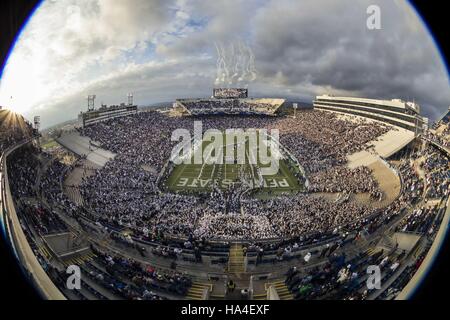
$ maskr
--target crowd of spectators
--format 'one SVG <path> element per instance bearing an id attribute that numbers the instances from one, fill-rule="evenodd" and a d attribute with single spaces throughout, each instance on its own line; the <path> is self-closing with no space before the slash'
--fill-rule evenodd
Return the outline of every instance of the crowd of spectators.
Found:
<path id="1" fill-rule="evenodd" d="M 36 149 L 29 145 L 12 154 L 8 166 L 12 194 L 17 199 L 34 197 L 38 189 L 46 199 L 67 209 L 69 215 L 81 212 L 94 218 L 97 222 L 119 230 L 126 228 L 135 236 L 144 240 L 164 239 L 170 236 L 187 238 L 182 246 L 156 246 L 151 253 L 156 255 L 176 259 L 181 257 L 185 248 L 196 252 L 198 244 L 206 239 L 256 239 L 283 238 L 283 242 L 264 245 L 255 242 L 249 246 L 247 252 L 256 251 L 259 258 L 267 250 L 275 250 L 280 259 L 291 256 L 301 245 L 309 241 L 314 242 L 326 235 L 330 237 L 345 229 L 372 233 L 418 202 L 425 191 L 428 199 L 447 197 L 449 174 L 448 158 L 431 146 L 414 156 L 425 158 L 421 168 L 425 173 L 425 184 L 419 177 L 411 159 L 403 159 L 396 168 L 402 179 L 402 192 L 387 208 L 375 209 L 352 202 L 334 202 L 316 193 L 369 193 L 372 197 L 381 199 L 382 194 L 369 168 L 363 167 L 349 169 L 345 167 L 346 156 L 366 148 L 368 143 L 388 131 L 388 126 L 341 120 L 333 114 L 317 111 L 301 112 L 297 119 L 253 117 L 202 117 L 204 129 L 248 128 L 261 127 L 280 130 L 281 143 L 296 157 L 305 169 L 310 185 L 306 192 L 261 199 L 249 197 L 232 197 L 239 188 L 224 193 L 218 190 L 202 194 L 189 194 L 162 192 L 158 184 L 159 173 L 166 163 L 175 142 L 170 141 L 171 132 L 180 127 L 192 130 L 192 121 L 185 118 L 173 119 L 156 112 L 141 113 L 128 117 L 111 120 L 81 129 L 81 133 L 88 136 L 101 147 L 117 153 L 116 157 L 92 175 L 83 177 L 80 190 L 86 207 L 81 208 L 73 204 L 62 192 L 62 180 L 69 167 L 58 161 L 52 161 L 36 186 L 39 163 Z M 371 292 L 361 291 L 361 277 L 367 264 L 376 264 L 381 267 L 385 276 L 390 276 L 402 264 L 399 258 L 392 258 L 382 252 L 371 256 L 363 253 L 349 259 L 343 254 L 334 254 L 335 248 L 327 252 L 329 262 L 304 274 L 293 268 L 288 272 L 286 283 L 297 299 L 328 298 L 340 298 L 357 299 L 366 297 Z M 186 295 L 192 280 L 177 272 L 162 272 L 131 259 L 111 255 L 92 248 L 106 268 L 106 273 L 94 268 L 88 269 L 89 276 L 125 298 L 134 299 L 163 299 L 154 290 L 163 290 L 171 294 Z M 20 202 L 20 215 L 29 221 L 41 235 L 65 231 L 66 227 L 55 212 L 39 205 Z M 397 227 L 397 231 L 426 233 L 435 221 L 435 207 L 426 208 L 422 206 L 414 209 Z M 130 280 L 132 284 L 122 281 L 122 277 Z M 8 137 L 7 143 L 18 141 Z"/>
<path id="2" fill-rule="evenodd" d="M 447 119 L 439 121 L 432 126 L 434 127 L 429 130 L 427 130 L 423 133 L 424 137 L 444 147 L 450 148 L 450 128 L 447 116 Z"/>
<path id="3" fill-rule="evenodd" d="M 325 231 L 372 213 L 369 208 L 351 203 L 336 204 L 326 199 L 308 194 L 299 194 L 292 196 L 283 196 L 257 204 L 251 199 L 243 200 L 239 197 L 227 194 L 220 196 L 185 194 L 161 193 L 157 182 L 159 173 L 169 158 L 174 142 L 170 141 L 171 132 L 177 128 L 185 128 L 193 132 L 193 120 L 188 118 L 172 118 L 156 112 L 147 112 L 123 118 L 110 120 L 82 129 L 81 133 L 89 137 L 103 148 L 118 153 L 116 157 L 93 175 L 84 179 L 80 189 L 83 198 L 90 208 L 101 216 L 105 222 L 121 227 L 131 228 L 146 237 L 161 232 L 172 235 L 186 237 L 193 235 L 198 237 L 230 239 L 235 238 L 261 238 L 290 237 L 308 231 Z M 266 128 L 280 130 L 280 142 L 294 155 L 305 168 L 311 183 L 309 193 L 322 192 L 366 192 L 375 197 L 382 197 L 377 184 L 368 168 L 347 169 L 344 165 L 348 154 L 366 148 L 366 144 L 389 130 L 390 127 L 361 121 L 345 121 L 332 114 L 319 111 L 304 111 L 295 119 L 290 118 L 214 116 L 202 117 L 203 130 L 213 129 L 224 130 L 230 128 Z M 153 169 L 144 171 L 143 167 Z"/>
<path id="4" fill-rule="evenodd" d="M 328 200 L 322 197 L 301 193 L 294 196 L 285 196 L 267 200 L 255 199 L 246 199 L 243 204 L 244 212 L 258 221 L 257 225 L 261 225 L 261 232 L 268 234 L 270 239 L 278 237 L 289 238 L 301 234 L 317 232 L 331 232 L 338 227 L 359 219 L 373 212 L 370 208 L 352 203 L 348 202 L 344 203 L 336 203 Z"/>
<path id="5" fill-rule="evenodd" d="M 32 225 L 39 235 L 43 236 L 45 235 L 59 233 L 67 231 L 67 227 L 54 211 L 38 204 L 25 204 L 25 203 L 20 206 L 19 211 L 19 215 L 29 222 L 30 225 Z"/>
<path id="6" fill-rule="evenodd" d="M 369 193 L 374 198 L 381 199 L 382 193 L 378 186 L 378 182 L 373 177 L 371 169 L 362 166 L 354 169 L 350 169 L 344 166 L 336 166 L 325 170 L 314 173 L 309 176 L 310 187 L 310 191 L 317 192 L 324 192 L 331 193 L 335 192 L 358 193 Z"/>
<path id="7" fill-rule="evenodd" d="M 403 255 L 388 255 L 384 250 L 380 250 L 371 255 L 366 251 L 351 257 L 343 253 L 329 255 L 325 264 L 322 264 L 307 271 L 299 270 L 293 266 L 287 273 L 287 277 L 285 282 L 287 286 L 297 300 L 326 299 L 339 299 L 350 300 L 365 299 L 369 295 L 375 291 L 375 288 L 368 289 L 366 283 L 368 266 L 379 266 L 383 280 L 389 278 L 401 266 Z"/>
<path id="8" fill-rule="evenodd" d="M 7 161 L 8 169 L 8 173 L 10 186 L 13 197 L 20 199 L 28 197 L 32 197 L 36 195 L 36 177 L 39 164 L 39 160 L 37 158 L 37 150 L 34 146 L 28 145 L 11 154 L 8 163 Z"/>
<path id="9" fill-rule="evenodd" d="M 424 234 L 431 228 L 433 221 L 436 217 L 437 209 L 435 206 L 426 208 L 422 207 L 414 209 L 412 213 L 405 217 L 397 227 L 397 230 L 403 232 L 413 232 L 417 233 Z"/>
<path id="10" fill-rule="evenodd" d="M 366 208 L 364 209 L 356 205 L 344 202 L 343 206 L 334 202 L 332 207 L 324 208 L 328 202 L 315 201 L 313 197 L 309 203 L 312 213 L 314 208 L 320 211 L 316 214 L 321 222 L 315 223 L 310 223 L 308 217 L 294 210 L 292 215 L 286 214 L 276 215 L 277 210 L 273 209 L 273 216 L 281 217 L 280 220 L 274 220 L 274 225 L 280 225 L 289 224 L 299 226 L 303 232 L 302 234 L 298 228 L 296 236 L 294 231 L 291 235 L 287 234 L 281 241 L 264 244 L 257 241 L 251 242 L 251 247 L 262 254 L 269 251 L 278 250 L 288 248 L 294 249 L 299 246 L 315 244 L 325 241 L 336 240 L 340 243 L 353 240 L 349 235 L 348 230 L 354 232 L 358 238 L 360 234 L 370 235 L 376 232 L 382 227 L 388 224 L 398 217 L 403 215 L 410 207 L 416 205 L 422 198 L 424 188 L 424 184 L 414 169 L 412 163 L 405 159 L 397 168 L 402 177 L 403 183 L 403 192 L 390 205 L 385 208 L 378 209 Z M 337 224 L 333 225 L 332 215 L 324 214 L 327 210 L 331 210 L 339 217 L 348 217 L 347 223 Z M 271 208 L 277 208 L 271 206 L 277 199 L 263 201 L 263 207 L 267 211 L 268 204 Z M 292 210 L 293 204 L 291 202 L 292 208 L 288 205 L 280 208 L 279 212 Z M 255 200 L 251 200 L 244 205 L 251 207 L 251 203 Z M 288 201 L 294 201 L 292 197 L 288 197 Z M 340 213 L 341 207 L 344 212 Z M 307 195 L 303 195 L 306 200 Z M 320 203 L 320 207 L 315 206 Z"/>
<path id="11" fill-rule="evenodd" d="M 185 296 L 192 283 L 191 279 L 176 271 L 160 270 L 148 265 L 144 265 L 134 259 L 109 254 L 92 247 L 92 249 L 97 256 L 96 260 L 100 265 L 105 266 L 106 272 L 99 272 L 97 268 L 92 268 L 91 273 L 98 278 L 100 274 L 101 279 L 105 279 L 105 277 L 110 277 L 116 282 L 125 283 L 119 279 L 128 280 L 134 285 L 128 287 L 126 291 L 136 299 L 148 299 L 152 300 L 164 298 L 154 291 L 165 292 L 176 295 Z M 121 285 L 115 284 L 116 287 L 122 287 Z M 125 297 L 130 299 L 130 296 Z"/>
<path id="12" fill-rule="evenodd" d="M 310 180 L 309 192 L 273 197 L 266 200 L 257 200 L 250 197 L 234 197 L 218 190 L 200 195 L 164 192 L 159 189 L 157 182 L 159 172 L 168 160 L 173 144 L 170 140 L 171 131 L 178 127 L 193 129 L 192 121 L 185 118 L 171 118 L 156 112 L 148 112 L 100 123 L 82 130 L 82 134 L 88 135 L 95 143 L 118 154 L 116 158 L 90 176 L 83 177 L 80 190 L 85 206 L 84 211 L 89 212 L 100 222 L 119 230 L 128 228 L 138 237 L 151 240 L 160 235 L 214 239 L 249 239 L 290 238 L 307 233 L 332 233 L 336 228 L 360 222 L 379 211 L 353 202 L 335 202 L 315 193 L 320 192 L 367 192 L 374 196 L 379 196 L 380 192 L 370 170 L 364 167 L 349 169 L 343 166 L 346 154 L 363 149 L 365 144 L 388 130 L 385 126 L 367 125 L 363 122 L 344 121 L 329 113 L 313 111 L 301 112 L 296 121 L 291 118 L 243 117 L 202 117 L 204 130 L 211 128 L 219 129 L 260 127 L 280 130 L 281 141 L 298 158 Z M 63 206 L 69 206 L 69 212 L 78 209 L 62 192 L 51 192 L 60 189 L 62 175 L 69 168 L 55 160 L 41 180 L 41 188 L 46 198 Z M 37 164 L 27 164 L 22 161 L 32 161 L 33 157 L 26 157 L 13 162 L 17 165 L 19 187 L 17 192 L 30 192 L 35 172 L 20 173 L 20 170 L 32 170 Z M 405 204 L 394 202 L 385 212 L 401 208 Z M 291 135 L 298 135 L 298 144 L 294 144 Z"/>
<path id="13" fill-rule="evenodd" d="M 449 194 L 450 168 L 449 161 L 448 157 L 434 147 L 430 145 L 420 154 L 426 158 L 423 164 L 422 163 L 422 168 L 425 172 L 426 176 L 427 192 L 427 197 L 432 199 L 436 199 L 444 197 Z"/>
<path id="14" fill-rule="evenodd" d="M 263 102 L 256 102 L 249 99 L 242 100 L 238 99 L 201 99 L 199 100 L 178 100 L 178 104 L 185 108 L 190 114 L 195 116 L 202 115 L 228 114 L 239 115 L 247 115 L 251 114 L 258 115 L 271 115 L 280 107 L 281 103 L 280 101 L 274 101 L 273 103 Z"/>

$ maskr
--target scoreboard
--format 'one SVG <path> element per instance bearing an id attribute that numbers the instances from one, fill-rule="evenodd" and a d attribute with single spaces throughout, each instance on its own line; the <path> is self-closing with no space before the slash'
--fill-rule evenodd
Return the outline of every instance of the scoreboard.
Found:
<path id="1" fill-rule="evenodd" d="M 213 97 L 217 99 L 239 99 L 248 98 L 248 89 L 244 88 L 214 88 L 213 91 Z"/>

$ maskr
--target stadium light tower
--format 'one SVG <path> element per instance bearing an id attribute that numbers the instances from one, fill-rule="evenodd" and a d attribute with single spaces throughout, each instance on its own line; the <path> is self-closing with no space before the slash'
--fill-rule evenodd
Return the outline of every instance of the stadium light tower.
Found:
<path id="1" fill-rule="evenodd" d="M 34 127 L 38 132 L 40 128 L 40 116 L 35 116 L 34 119 Z"/>
<path id="2" fill-rule="evenodd" d="M 293 103 L 294 117 L 295 120 L 296 118 L 296 111 L 298 108 L 298 104 L 297 103 Z"/>
<path id="3" fill-rule="evenodd" d="M 38 148 L 39 147 L 40 149 L 40 143 L 41 141 L 39 132 L 41 123 L 41 119 L 40 116 L 34 116 L 34 129 L 35 129 L 37 134 L 33 140 L 34 140 Z"/>
<path id="4" fill-rule="evenodd" d="M 88 95 L 88 111 L 90 111 L 94 110 L 95 106 L 95 101 L 96 95 Z"/>
<path id="5" fill-rule="evenodd" d="M 128 105 L 131 106 L 133 105 L 133 95 L 132 93 L 128 93 Z"/>

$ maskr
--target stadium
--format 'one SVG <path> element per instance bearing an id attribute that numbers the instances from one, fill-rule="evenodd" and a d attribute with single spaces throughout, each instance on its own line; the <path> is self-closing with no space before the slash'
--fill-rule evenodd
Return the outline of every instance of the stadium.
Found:
<path id="1" fill-rule="evenodd" d="M 6 110 L 1 110 L 2 219 L 5 233 L 28 279 L 45 299 L 94 300 L 375 300 L 408 299 L 426 275 L 444 239 L 449 219 L 449 134 L 448 113 L 432 125 L 422 116 L 419 104 L 400 100 L 382 100 L 324 95 L 316 97 L 311 109 L 276 98 L 250 98 L 247 88 L 214 88 L 212 98 L 177 99 L 170 109 L 142 110 L 129 99 L 127 104 L 96 109 L 90 104 L 87 111 L 80 113 L 78 124 L 58 131 L 47 142 L 30 122 Z M 66 284 L 67 269 L 75 266 L 81 270 L 80 290 L 69 290 Z M 262 149 L 267 149 L 267 156 L 277 161 L 276 171 L 267 173 L 271 164 L 261 157 Z M 187 138 L 181 142 L 173 136 L 180 128 Z M 380 278 L 375 281 L 368 269 L 375 266 Z M 196 152 L 202 161 L 195 162 Z"/>

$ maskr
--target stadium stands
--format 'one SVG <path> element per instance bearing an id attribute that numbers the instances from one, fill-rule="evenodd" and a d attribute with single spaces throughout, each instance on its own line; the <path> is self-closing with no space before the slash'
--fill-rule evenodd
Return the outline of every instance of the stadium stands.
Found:
<path id="1" fill-rule="evenodd" d="M 389 100 L 383 100 L 365 99 L 349 97 L 338 97 L 325 95 L 315 97 L 314 103 L 314 108 L 342 113 L 358 115 L 364 117 L 391 124 L 415 132 L 422 132 L 428 125 L 428 119 L 420 116 L 420 106 L 415 103 L 402 101 L 397 99 Z"/>
<path id="2" fill-rule="evenodd" d="M 178 99 L 175 104 L 175 108 L 182 109 L 187 115 L 218 115 L 223 114 L 234 115 L 274 115 L 275 113 L 285 101 L 284 99 L 231 99 L 222 98 L 218 99 Z"/>
<path id="3" fill-rule="evenodd" d="M 308 187 L 301 192 L 268 193 L 258 199 L 253 192 L 243 193 L 239 186 L 223 191 L 216 189 L 198 192 L 171 192 L 161 187 L 165 180 L 159 174 L 167 165 L 174 142 L 169 140 L 173 129 L 184 128 L 193 131 L 192 119 L 172 117 L 156 112 L 144 112 L 106 120 L 78 130 L 76 141 L 95 141 L 93 148 L 114 156 L 105 158 L 102 166 L 94 165 L 95 159 L 81 156 L 84 152 L 68 146 L 78 160 L 71 164 L 62 163 L 54 154 L 44 152 L 27 143 L 8 155 L 6 161 L 12 196 L 24 232 L 39 262 L 64 295 L 71 299 L 127 299 L 148 300 L 227 297 L 221 279 L 247 279 L 254 274 L 260 276 L 250 294 L 260 297 L 272 288 L 280 298 L 311 299 L 389 299 L 399 294 L 416 272 L 434 240 L 447 211 L 449 174 L 448 157 L 445 152 L 448 130 L 444 129 L 425 134 L 418 145 L 410 145 L 408 158 L 400 155 L 394 160 L 389 159 L 383 148 L 375 145 L 384 137 L 397 134 L 391 123 L 366 120 L 360 115 L 350 120 L 335 113 L 317 110 L 299 112 L 296 117 L 261 117 L 261 114 L 273 114 L 281 101 L 262 100 L 253 106 L 254 99 L 224 99 L 181 101 L 191 115 L 202 115 L 203 129 L 263 128 L 280 130 L 280 142 L 302 166 L 309 181 Z M 385 164 L 401 182 L 399 193 L 381 206 L 371 206 L 384 198 L 384 191 L 372 168 L 360 157 L 356 166 L 348 166 L 352 156 L 361 152 L 386 157 Z M 68 262 L 49 247 L 46 238 L 61 233 L 72 234 L 70 258 L 81 266 L 83 290 L 71 292 L 65 288 L 63 279 Z M 378 291 L 366 287 L 368 265 L 375 265 L 381 268 L 383 288 Z M 82 201 L 74 202 L 69 195 L 64 180 L 76 170 L 81 177 L 71 179 L 70 189 L 76 189 Z M 414 241 L 406 253 L 397 239 L 408 239 L 407 234 L 414 234 Z M 75 251 L 86 240 L 89 244 L 86 255 Z M 404 111 L 393 111 L 408 117 L 413 112 L 414 106 L 407 106 Z M 6 149 L 22 140 L 23 136 L 7 141 Z M 258 116 L 237 117 L 252 109 Z M 228 112 L 233 115 L 213 116 Z M 87 143 L 88 151 L 93 144 Z"/>

